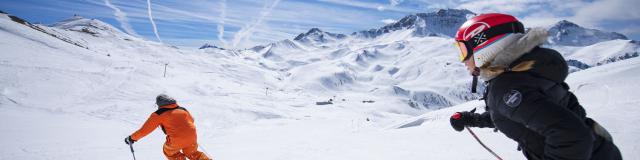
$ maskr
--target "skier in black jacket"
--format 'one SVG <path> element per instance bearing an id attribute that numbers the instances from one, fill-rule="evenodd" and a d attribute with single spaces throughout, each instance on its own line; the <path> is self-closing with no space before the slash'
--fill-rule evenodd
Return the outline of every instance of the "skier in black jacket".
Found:
<path id="1" fill-rule="evenodd" d="M 456 44 L 460 50 L 460 60 L 463 61 L 474 78 L 478 76 L 487 83 L 484 96 L 487 111 L 483 113 L 463 112 L 458 112 L 453 115 L 450 120 L 452 127 L 457 131 L 461 131 L 466 127 L 484 127 L 495 128 L 503 133 L 509 138 L 517 141 L 526 158 L 536 160 L 574 159 L 579 160 L 613 160 L 622 159 L 621 155 L 608 132 L 592 119 L 587 117 L 584 109 L 578 102 L 576 96 L 569 91 L 569 86 L 564 82 L 568 74 L 568 67 L 563 57 L 555 50 L 540 47 L 547 39 L 546 29 L 538 28 L 529 29 L 526 33 L 522 24 L 515 17 L 505 14 L 491 13 L 479 15 L 469 20 L 462 25 L 456 35 Z"/>

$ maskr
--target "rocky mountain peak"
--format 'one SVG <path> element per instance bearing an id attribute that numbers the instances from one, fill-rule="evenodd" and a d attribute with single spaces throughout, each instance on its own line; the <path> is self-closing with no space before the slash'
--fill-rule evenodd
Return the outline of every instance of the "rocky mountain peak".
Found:
<path id="1" fill-rule="evenodd" d="M 625 35 L 615 32 L 609 32 L 593 29 L 585 28 L 574 23 L 566 20 L 562 20 L 549 27 L 548 32 L 549 30 L 550 42 L 552 44 L 560 45 L 577 46 L 586 46 L 605 41 L 613 40 L 618 39 L 628 39 Z"/>

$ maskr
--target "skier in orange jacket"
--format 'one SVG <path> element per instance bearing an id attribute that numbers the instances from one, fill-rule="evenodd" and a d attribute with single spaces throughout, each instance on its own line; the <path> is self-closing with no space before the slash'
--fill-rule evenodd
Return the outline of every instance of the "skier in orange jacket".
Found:
<path id="1" fill-rule="evenodd" d="M 166 141 L 163 147 L 163 152 L 169 160 L 184 160 L 188 158 L 191 160 L 211 160 L 204 153 L 197 150 L 198 146 L 197 141 L 196 129 L 193 118 L 185 108 L 178 106 L 174 99 L 164 94 L 159 94 L 156 99 L 156 103 L 159 107 L 158 110 L 151 114 L 150 116 L 141 128 L 125 139 L 125 144 L 132 144 L 152 132 L 159 126 L 166 135 Z"/>

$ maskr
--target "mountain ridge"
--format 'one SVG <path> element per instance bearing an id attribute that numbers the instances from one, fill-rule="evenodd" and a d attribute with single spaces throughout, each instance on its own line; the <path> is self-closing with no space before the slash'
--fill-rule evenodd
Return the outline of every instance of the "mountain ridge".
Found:
<path id="1" fill-rule="evenodd" d="M 581 26 L 567 20 L 562 20 L 555 23 L 548 28 L 550 39 L 550 43 L 555 45 L 578 46 L 586 46 L 595 44 L 600 42 L 619 39 L 625 40 L 629 39 L 625 35 L 615 32 L 609 32 L 596 29 L 585 28 Z"/>
<path id="2" fill-rule="evenodd" d="M 333 42 L 350 38 L 362 38 L 366 39 L 375 38 L 392 32 L 411 29 L 411 36 L 418 37 L 436 36 L 449 37 L 453 37 L 459 26 L 466 21 L 466 19 L 477 14 L 465 9 L 440 9 L 433 12 L 410 14 L 393 23 L 388 24 L 380 27 L 367 30 L 357 31 L 350 34 L 332 33 L 323 31 L 318 28 L 312 28 L 306 32 L 296 35 L 292 40 L 303 42 L 313 42 L 314 45 L 321 46 L 325 43 Z M 597 29 L 585 28 L 567 20 L 561 20 L 547 27 L 550 37 L 548 43 L 554 45 L 577 46 L 585 46 L 592 45 L 596 43 L 610 40 L 623 39 L 628 39 L 625 35 L 615 32 L 602 31 Z M 329 40 L 325 39 L 324 37 L 339 37 Z"/>
<path id="3" fill-rule="evenodd" d="M 466 21 L 469 15 L 477 15 L 474 13 L 465 9 L 441 9 L 434 12 L 412 14 L 402 18 L 396 22 L 389 24 L 377 29 L 372 29 L 363 31 L 353 32 L 351 36 L 358 36 L 368 38 L 374 38 L 382 34 L 394 31 L 411 28 L 415 29 L 414 34 L 416 36 L 439 36 L 437 35 L 453 37 L 459 26 Z"/>

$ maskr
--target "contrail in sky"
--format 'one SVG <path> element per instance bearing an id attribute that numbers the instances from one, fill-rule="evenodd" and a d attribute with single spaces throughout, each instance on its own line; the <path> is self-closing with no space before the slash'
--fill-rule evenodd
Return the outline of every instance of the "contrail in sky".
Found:
<path id="1" fill-rule="evenodd" d="M 221 11 L 220 18 L 219 22 L 217 26 L 218 34 L 218 39 L 223 47 L 227 48 L 226 43 L 227 43 L 224 39 L 224 29 L 226 14 L 226 0 L 222 0 L 221 3 Z"/>
<path id="2" fill-rule="evenodd" d="M 111 0 L 105 0 L 104 2 L 106 6 L 114 10 L 114 15 L 117 21 L 118 21 L 125 32 L 131 35 L 139 37 L 139 36 L 135 31 L 130 25 L 127 18 L 126 13 L 123 12 L 118 8 L 109 1 Z"/>
<path id="3" fill-rule="evenodd" d="M 158 32 L 157 28 L 152 16 L 151 5 L 151 0 L 147 0 L 148 13 L 148 17 L 152 25 L 153 29 L 153 31 L 155 35 L 158 40 L 158 41 L 162 42 L 162 40 L 161 40 L 159 35 Z"/>
<path id="4" fill-rule="evenodd" d="M 235 48 L 240 42 L 251 37 L 247 37 L 250 36 L 255 28 L 255 27 L 261 24 L 262 22 L 271 12 L 278 4 L 281 0 L 276 0 L 269 6 L 265 6 L 262 11 L 261 10 L 260 16 L 255 22 L 255 23 L 246 26 L 239 30 L 234 36 L 233 42 L 232 46 Z"/>

